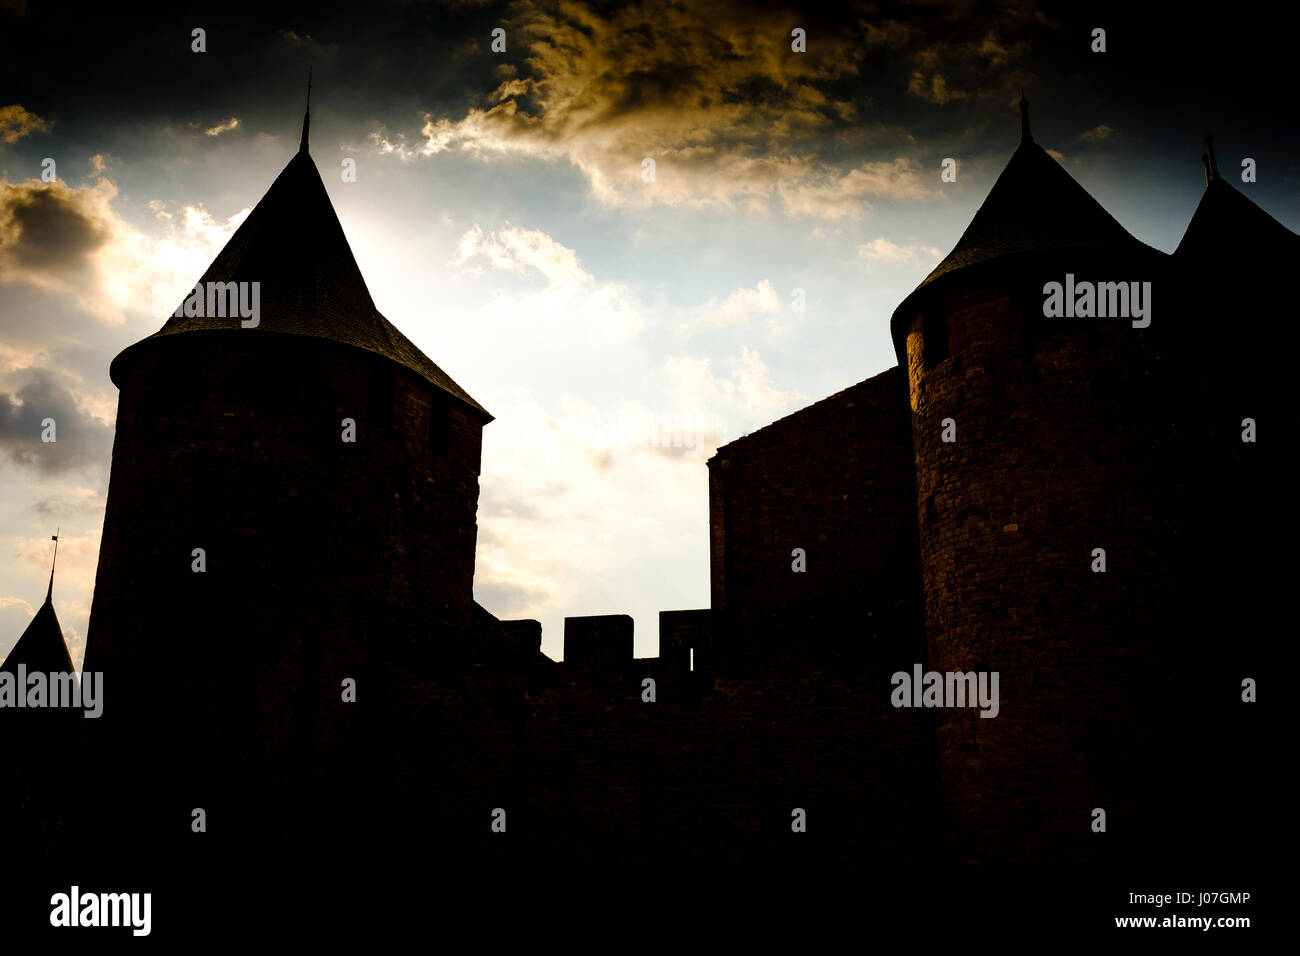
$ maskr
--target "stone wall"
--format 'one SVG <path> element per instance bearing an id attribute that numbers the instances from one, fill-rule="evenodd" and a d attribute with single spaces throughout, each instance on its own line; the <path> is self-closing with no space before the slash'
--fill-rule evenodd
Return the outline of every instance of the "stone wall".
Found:
<path id="1" fill-rule="evenodd" d="M 711 601 L 725 623 L 719 653 L 744 654 L 758 644 L 834 654 L 842 650 L 870 658 L 872 642 L 902 642 L 919 652 L 920 578 L 911 441 L 903 375 L 896 367 L 842 391 L 719 449 L 710 461 Z M 803 549 L 805 571 L 796 571 L 794 549 Z M 877 612 L 888 618 L 887 626 L 875 627 Z"/>

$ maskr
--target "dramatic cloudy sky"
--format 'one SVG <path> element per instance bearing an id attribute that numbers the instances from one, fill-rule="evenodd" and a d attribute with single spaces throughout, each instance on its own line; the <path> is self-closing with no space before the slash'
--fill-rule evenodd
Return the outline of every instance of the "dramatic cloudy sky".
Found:
<path id="1" fill-rule="evenodd" d="M 735 2 L 604 4 L 581 0 L 323 3 L 242 13 L 226 3 L 76 12 L 59 4 L 0 0 L 0 655 L 6 653 L 43 597 L 54 528 L 63 528 L 55 603 L 78 661 L 84 647 L 117 405 L 107 363 L 122 348 L 156 329 L 296 150 L 307 65 L 315 67 L 311 149 L 378 307 L 498 418 L 485 429 L 476 598 L 498 616 L 540 618 L 545 651 L 560 656 L 563 616 L 623 612 L 635 616 L 637 655 L 656 654 L 658 610 L 708 606 L 707 459 L 718 445 L 895 364 L 886 326 L 894 305 L 950 250 L 1017 143 L 1019 89 L 1031 98 L 1035 137 L 1135 235 L 1171 252 L 1201 195 L 1201 136 L 1213 129 L 1229 176 L 1247 155 L 1258 161 L 1259 182 L 1239 187 L 1292 229 L 1300 228 L 1300 152 L 1285 36 L 1260 6 L 1211 20 L 1174 5 L 1138 21 L 1130 4 L 1073 8 L 1031 3 L 812 4 Z M 676 429 L 696 448 L 659 447 L 648 437 Z M 1107 29 L 1107 53 L 1089 51 L 1094 27 Z M 40 442 L 40 421 L 57 420 L 57 443 Z M 206 29 L 207 53 L 191 53 L 192 28 Z M 939 180 L 946 157 L 958 160 L 957 183 Z M 357 183 L 340 181 L 343 159 L 357 160 Z M 792 29 L 807 31 L 807 53 L 791 52 Z M 493 28 L 506 29 L 506 52 L 491 52 Z M 55 160 L 56 181 L 41 180 L 45 159 Z M 642 179 L 644 159 L 655 161 L 655 181 Z"/>

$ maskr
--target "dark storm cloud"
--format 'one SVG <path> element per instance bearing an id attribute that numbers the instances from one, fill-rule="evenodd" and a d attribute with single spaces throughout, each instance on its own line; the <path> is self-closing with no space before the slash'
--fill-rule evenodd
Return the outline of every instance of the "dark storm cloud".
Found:
<path id="1" fill-rule="evenodd" d="M 112 428 L 86 412 L 70 392 L 58 385 L 50 371 L 42 368 L 25 371 L 26 382 L 11 393 L 0 391 L 0 452 L 17 464 L 34 468 L 43 474 L 48 475 L 108 464 L 112 443 Z M 54 442 L 44 442 L 42 438 L 47 418 L 54 421 Z"/>
<path id="2" fill-rule="evenodd" d="M 109 231 L 87 208 L 84 195 L 55 182 L 50 184 L 23 183 L 19 184 L 0 183 L 0 282 L 12 280 L 14 276 L 32 272 L 63 273 L 85 269 L 90 263 L 91 257 L 109 239 Z"/>
<path id="3" fill-rule="evenodd" d="M 899 124 L 923 125 L 899 107 L 910 99 L 939 105 L 970 97 L 1005 112 L 1012 87 L 1023 77 L 1014 64 L 1026 41 L 999 40 L 995 30 L 975 22 L 948 39 L 906 27 L 864 6 L 837 21 L 787 4 L 740 5 L 716 0 L 686 6 L 662 0 L 626 6 L 520 0 L 510 6 L 512 32 L 529 50 L 525 63 L 466 114 L 438 116 L 435 103 L 426 112 L 419 138 L 378 133 L 380 147 L 409 159 L 457 149 L 489 157 L 509 153 L 569 161 L 585 173 L 596 196 L 609 203 L 761 204 L 778 193 L 787 211 L 797 215 L 847 215 L 866 208 L 868 198 L 935 198 L 939 191 L 920 172 L 918 138 Z M 646 157 L 660 165 L 653 190 L 643 189 L 640 171 Z M 876 83 L 874 76 L 881 60 L 893 62 L 893 77 Z M 954 88 L 944 70 L 968 86 L 979 77 L 978 95 Z M 792 50 L 794 30 L 806 33 L 807 53 Z"/>
<path id="4" fill-rule="evenodd" d="M 522 50 L 502 58 L 486 55 L 491 29 L 502 22 L 502 4 L 430 4 L 380 0 L 368 3 L 191 6 L 151 3 L 80 8 L 72 19 L 58 6 L 34 5 L 20 18 L 0 8 L 0 86 L 9 100 L 56 124 L 56 129 L 78 146 L 98 141 L 124 125 L 167 124 L 181 130 L 195 122 L 194 137 L 233 116 L 239 118 L 245 136 L 261 131 L 281 133 L 301 116 L 308 65 L 314 68 L 313 102 L 329 108 L 315 119 L 332 125 L 344 117 L 390 123 L 410 121 L 430 100 L 461 108 L 484 90 L 494 88 L 502 61 L 519 61 Z M 191 31 L 205 29 L 207 53 L 191 52 Z"/>
<path id="5" fill-rule="evenodd" d="M 110 357 L 139 335 L 118 319 L 113 284 L 128 280 L 121 251 L 129 246 L 127 231 L 110 207 L 116 188 L 104 179 L 80 188 L 70 188 L 61 181 L 49 184 L 32 181 L 12 185 L 0 179 L 0 369 L 35 367 L 55 369 L 93 407 L 102 404 L 108 389 L 107 367 Z"/>
<path id="6" fill-rule="evenodd" d="M 1004 155 L 1018 128 L 1013 106 L 1023 88 L 1034 103 L 1040 142 L 1060 144 L 1100 127 L 1133 131 L 1120 148 L 1144 160 L 1166 152 L 1195 173 L 1201 134 L 1211 127 L 1282 169 L 1297 144 L 1297 133 L 1279 119 L 1290 111 L 1281 84 L 1263 82 L 1265 72 L 1284 55 L 1277 37 L 1261 36 L 1255 23 L 1229 22 L 1209 40 L 1195 19 L 1146 14 L 1127 6 L 944 2 L 901 5 L 861 3 L 803 8 L 795 3 L 649 0 L 635 4 L 516 0 L 510 3 L 452 4 L 427 23 L 404 5 L 314 11 L 312 25 L 246 35 L 277 64 L 313 57 L 328 89 L 324 115 L 346 128 L 354 145 L 371 132 L 380 148 L 410 159 L 458 149 L 486 159 L 509 153 L 575 164 L 598 197 L 609 202 L 759 203 L 779 193 L 789 212 L 820 217 L 865 208 L 872 197 L 922 199 L 920 184 L 946 155 Z M 653 192 L 632 187 L 645 156 L 670 164 Z M 510 46 L 504 55 L 488 51 L 488 32 L 504 25 Z M 1107 30 L 1107 52 L 1093 54 L 1091 32 L 1098 24 Z M 808 52 L 790 52 L 790 30 L 807 30 Z M 282 132 L 292 108 L 276 106 L 270 128 Z M 204 117 L 208 121 L 259 104 L 232 104 Z"/>
<path id="7" fill-rule="evenodd" d="M 0 8 L 0 89 L 80 144 L 127 123 L 196 124 L 195 136 L 234 116 L 242 121 L 234 135 L 281 134 L 300 114 L 306 68 L 315 67 L 316 122 L 353 130 L 356 142 L 375 125 L 416 142 L 424 111 L 456 123 L 473 109 L 494 110 L 507 133 L 526 134 L 521 116 L 535 119 L 533 134 L 562 141 L 647 122 L 650 134 L 666 110 L 704 122 L 750 112 L 718 129 L 689 127 L 725 149 L 738 142 L 759 157 L 778 159 L 783 144 L 793 142 L 825 159 L 895 158 L 863 153 L 859 129 L 895 142 L 966 144 L 992 126 L 1002 136 L 1021 84 L 1040 107 L 1037 119 L 1064 139 L 1104 123 L 1196 149 L 1204 129 L 1296 146 L 1287 85 L 1271 79 L 1288 57 L 1286 31 L 1268 29 L 1267 10 L 1216 21 L 1133 4 L 980 3 L 968 2 L 807 4 L 766 2 L 594 3 L 552 0 L 427 4 L 380 0 L 368 3 L 286 4 L 256 7 L 102 6 L 69 19 L 57 4 L 31 7 L 24 17 Z M 808 53 L 789 52 L 789 32 L 796 26 L 808 31 Z M 504 26 L 510 43 L 504 54 L 490 52 L 490 30 Z M 207 53 L 190 52 L 190 30 L 207 30 Z M 1089 51 L 1094 27 L 1107 29 L 1107 53 Z"/>

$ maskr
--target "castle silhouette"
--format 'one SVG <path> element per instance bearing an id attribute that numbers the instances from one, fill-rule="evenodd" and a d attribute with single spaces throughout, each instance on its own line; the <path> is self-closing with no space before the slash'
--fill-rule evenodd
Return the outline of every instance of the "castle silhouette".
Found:
<path id="1" fill-rule="evenodd" d="M 1205 753 L 1247 768 L 1263 760 L 1258 712 L 1242 699 L 1242 680 L 1257 678 L 1270 609 L 1248 596 L 1282 592 L 1270 555 L 1269 447 L 1282 431 L 1270 350 L 1287 351 L 1281 278 L 1299 258 L 1300 240 L 1225 181 L 1207 153 L 1205 195 L 1172 256 L 1137 241 L 1033 140 L 1023 102 L 1021 143 L 955 247 L 892 315 L 898 365 L 719 448 L 709 463 L 711 608 L 662 612 L 659 657 L 633 660 L 630 617 L 567 617 L 562 663 L 543 655 L 537 621 L 501 621 L 472 599 L 481 433 L 493 417 L 376 310 L 309 152 L 306 119 L 300 149 L 201 278 L 206 283 L 261 283 L 260 324 L 242 328 L 239 316 L 177 315 L 112 361 L 120 408 L 84 669 L 104 673 L 104 716 L 42 732 L 83 756 L 77 772 L 44 764 L 42 799 L 21 803 L 48 853 L 71 846 L 155 866 L 240 859 L 252 849 L 373 847 L 377 853 L 457 853 L 489 864 L 538 861 L 835 864 L 1137 861 L 1154 856 L 1217 861 L 1263 836 L 1251 793 Z M 925 670 L 1000 674 L 1000 711 L 894 706 L 892 674 Z M 1070 277 L 1100 283 L 1150 282 L 1148 326 L 1121 316 L 1045 317 L 1044 286 Z M 67 658 L 49 597 L 10 658 Z"/>

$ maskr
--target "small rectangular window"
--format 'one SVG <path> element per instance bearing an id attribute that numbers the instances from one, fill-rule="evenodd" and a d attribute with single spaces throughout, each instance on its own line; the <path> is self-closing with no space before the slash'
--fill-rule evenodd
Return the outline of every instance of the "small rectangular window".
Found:
<path id="1" fill-rule="evenodd" d="M 922 318 L 922 345 L 925 370 L 931 370 L 949 356 L 946 315 L 938 302 L 925 308 Z"/>
<path id="2" fill-rule="evenodd" d="M 368 413 L 369 423 L 374 427 L 389 427 L 393 422 L 395 395 L 395 375 L 389 370 L 377 364 L 371 368 L 368 386 Z"/>
<path id="3" fill-rule="evenodd" d="M 435 394 L 430 402 L 429 411 L 428 446 L 431 455 L 435 457 L 444 457 L 448 454 L 449 432 L 449 421 L 450 411 L 448 403 Z"/>

